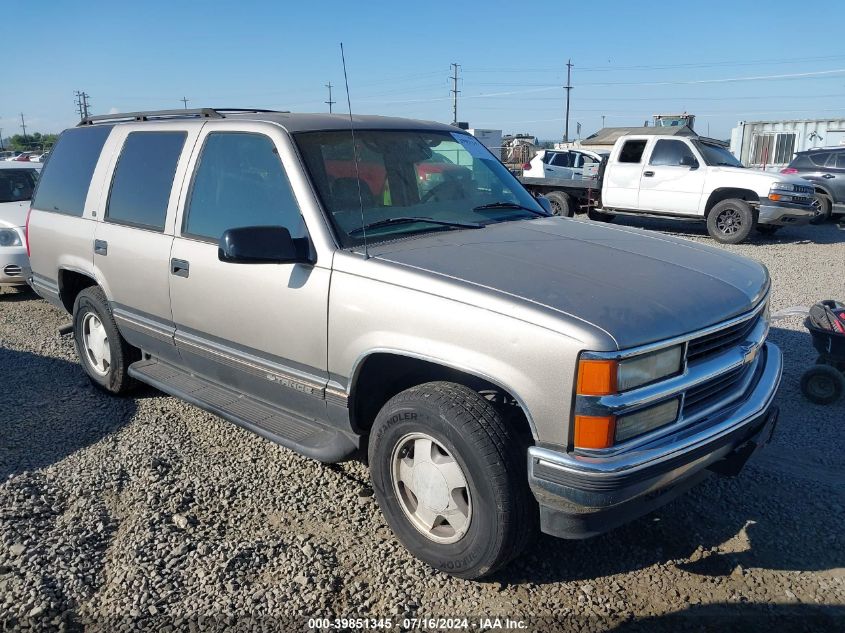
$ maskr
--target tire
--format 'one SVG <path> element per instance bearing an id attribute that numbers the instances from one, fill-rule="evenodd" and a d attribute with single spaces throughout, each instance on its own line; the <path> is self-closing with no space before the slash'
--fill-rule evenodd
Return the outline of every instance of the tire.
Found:
<path id="1" fill-rule="evenodd" d="M 749 204 L 743 200 L 737 199 L 730 199 L 719 202 L 712 208 L 707 217 L 707 230 L 711 237 L 719 243 L 728 244 L 738 244 L 747 239 L 756 222 L 755 213 Z"/>
<path id="2" fill-rule="evenodd" d="M 127 393 L 137 384 L 128 374 L 129 365 L 140 358 L 140 351 L 127 343 L 119 333 L 109 305 L 104 293 L 100 287 L 92 286 L 81 291 L 75 299 L 73 311 L 73 329 L 74 343 L 81 365 L 94 385 L 110 393 L 117 395 Z M 100 345 L 96 345 L 104 336 L 106 340 Z"/>
<path id="3" fill-rule="evenodd" d="M 547 199 L 550 201 L 554 215 L 565 217 L 571 217 L 575 214 L 571 205 L 569 196 L 563 192 L 553 191 L 546 195 Z"/>
<path id="4" fill-rule="evenodd" d="M 818 225 L 823 224 L 830 219 L 832 210 L 832 200 L 827 194 L 816 194 L 816 200 L 815 205 L 819 210 L 819 214 L 810 221 L 811 224 Z"/>
<path id="5" fill-rule="evenodd" d="M 590 209 L 588 212 L 588 219 L 599 222 L 611 222 L 617 217 L 613 214 L 598 211 L 594 209 Z"/>
<path id="6" fill-rule="evenodd" d="M 845 391 L 845 377 L 836 369 L 828 365 L 817 365 L 804 372 L 801 378 L 801 390 L 807 399 L 817 404 L 830 404 L 837 401 Z"/>
<path id="7" fill-rule="evenodd" d="M 776 232 L 780 230 L 781 226 L 775 225 L 764 225 L 758 224 L 756 227 L 757 232 L 763 235 L 768 236 L 773 236 Z"/>
<path id="8" fill-rule="evenodd" d="M 476 392 L 464 386 L 447 382 L 431 382 L 405 390 L 388 401 L 377 415 L 369 441 L 369 462 L 375 497 L 390 527 L 409 552 L 434 568 L 459 578 L 474 579 L 489 575 L 519 554 L 538 531 L 538 508 L 527 482 L 525 443 L 505 421 L 498 409 Z"/>

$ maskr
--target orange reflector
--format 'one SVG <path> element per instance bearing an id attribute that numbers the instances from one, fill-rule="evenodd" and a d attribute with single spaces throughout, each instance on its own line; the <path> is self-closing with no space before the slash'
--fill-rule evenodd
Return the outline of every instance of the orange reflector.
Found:
<path id="1" fill-rule="evenodd" d="M 597 396 L 613 394 L 617 392 L 616 378 L 617 374 L 617 362 L 612 360 L 580 360 L 577 382 L 577 394 L 582 395 L 592 395 Z"/>
<path id="2" fill-rule="evenodd" d="M 615 418 L 612 416 L 600 417 L 595 416 L 575 415 L 575 436 L 574 443 L 576 448 L 600 449 L 610 447 L 613 445 L 615 433 Z"/>
<path id="3" fill-rule="evenodd" d="M 779 201 L 781 198 L 782 197 L 781 194 L 769 194 L 768 198 L 771 200 L 775 201 Z"/>

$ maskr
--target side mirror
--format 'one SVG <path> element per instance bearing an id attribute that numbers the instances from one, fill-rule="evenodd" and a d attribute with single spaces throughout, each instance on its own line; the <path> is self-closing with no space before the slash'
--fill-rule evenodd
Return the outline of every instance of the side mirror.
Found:
<path id="1" fill-rule="evenodd" d="M 543 209 L 545 211 L 550 215 L 554 215 L 554 212 L 551 203 L 547 197 L 541 195 L 536 198 L 538 203 Z"/>
<path id="2" fill-rule="evenodd" d="M 688 167 L 692 170 L 696 170 L 699 166 L 699 162 L 694 156 L 685 155 L 687 156 L 682 156 L 680 161 L 680 165 Z"/>
<path id="3" fill-rule="evenodd" d="M 308 243 L 306 238 L 293 239 L 287 228 L 279 226 L 253 226 L 228 229 L 223 234 L 219 242 L 218 257 L 220 261 L 231 263 L 311 263 L 308 251 Z"/>

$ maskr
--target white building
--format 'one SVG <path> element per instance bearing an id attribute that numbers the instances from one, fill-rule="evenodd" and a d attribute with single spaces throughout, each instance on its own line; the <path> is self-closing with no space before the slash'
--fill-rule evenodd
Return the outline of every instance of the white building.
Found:
<path id="1" fill-rule="evenodd" d="M 826 119 L 740 122 L 731 132 L 730 151 L 747 166 L 767 170 L 779 170 L 791 161 L 796 152 L 821 147 L 845 146 L 845 118 L 830 118 Z"/>

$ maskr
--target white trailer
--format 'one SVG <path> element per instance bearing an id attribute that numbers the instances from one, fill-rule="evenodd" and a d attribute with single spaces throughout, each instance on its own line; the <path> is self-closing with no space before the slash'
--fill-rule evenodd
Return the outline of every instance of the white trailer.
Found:
<path id="1" fill-rule="evenodd" d="M 767 121 L 740 121 L 731 134 L 731 152 L 747 166 L 770 171 L 780 170 L 790 162 L 796 152 L 821 147 L 838 147 L 845 146 L 845 118 L 830 118 L 826 119 Z"/>

